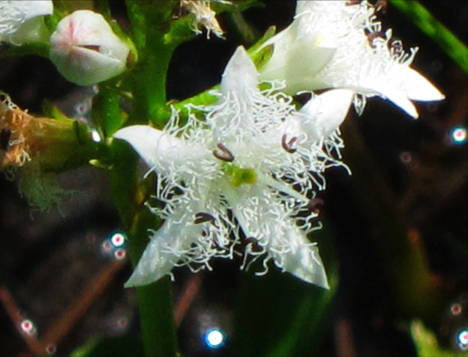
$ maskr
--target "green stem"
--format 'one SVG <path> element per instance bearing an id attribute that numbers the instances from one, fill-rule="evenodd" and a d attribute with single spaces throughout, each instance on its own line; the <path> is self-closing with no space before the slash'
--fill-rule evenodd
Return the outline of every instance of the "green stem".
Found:
<path id="1" fill-rule="evenodd" d="M 142 335 L 146 357 L 175 357 L 177 354 L 177 343 L 172 300 L 170 280 L 167 276 L 149 285 L 136 288 L 138 298 L 142 331 Z M 136 216 L 134 222 L 134 226 L 130 233 L 130 242 L 134 242 L 130 246 L 130 257 L 134 266 L 137 264 L 142 254 L 146 247 L 148 234 L 145 227 L 158 225 L 159 219 L 146 209 L 145 209 Z"/>
<path id="2" fill-rule="evenodd" d="M 175 45 L 166 45 L 164 37 L 170 28 L 172 10 L 177 1 L 168 1 L 126 0 L 128 14 L 132 27 L 132 39 L 138 53 L 138 61 L 132 72 L 132 91 L 133 97 L 132 110 L 126 124 L 147 123 L 151 121 L 158 126 L 163 126 L 167 110 L 166 101 L 166 74 Z M 147 179 L 142 181 L 138 178 L 136 154 L 123 142 L 113 144 L 115 155 L 114 164 L 111 171 L 111 183 L 115 201 L 129 235 L 129 252 L 133 265 L 137 264 L 148 243 L 148 228 L 157 228 L 161 222 L 143 204 L 151 193 L 154 183 Z M 153 284 L 136 288 L 140 313 L 142 335 L 146 357 L 174 357 L 178 355 L 170 283 L 167 277 Z"/>
<path id="3" fill-rule="evenodd" d="M 165 34 L 170 31 L 171 15 L 176 1 L 159 1 L 155 2 L 127 0 L 127 6 L 132 27 L 132 36 L 138 52 L 138 62 L 133 71 L 133 94 L 134 98 L 133 107 L 128 123 L 145 123 L 152 122 L 157 126 L 162 127 L 168 118 L 168 112 L 166 104 L 166 76 L 172 55 L 177 45 L 173 43 L 169 44 L 165 43 Z"/>
<path id="4" fill-rule="evenodd" d="M 452 58 L 467 74 L 468 72 L 468 50 L 464 43 L 457 38 L 450 30 L 441 23 L 421 4 L 415 0 L 411 1 L 405 0 L 391 0 L 391 4 L 393 5 L 410 18 L 425 34 L 436 42 L 448 56 Z"/>
<path id="5" fill-rule="evenodd" d="M 140 181 L 137 168 L 138 160 L 137 156 L 125 142 L 113 141 L 111 148 L 114 154 L 114 163 L 110 171 L 110 183 L 115 203 L 119 211 L 124 226 L 129 235 L 129 254 L 132 262 L 135 267 L 148 244 L 148 227 L 157 228 L 160 224 L 158 217 L 151 213 L 144 204 L 150 193 L 150 189 L 155 183 L 150 180 Z M 146 357 L 177 357 L 177 348 L 170 283 L 166 277 L 150 285 L 136 288 L 137 292 L 141 323 L 142 335 Z"/>

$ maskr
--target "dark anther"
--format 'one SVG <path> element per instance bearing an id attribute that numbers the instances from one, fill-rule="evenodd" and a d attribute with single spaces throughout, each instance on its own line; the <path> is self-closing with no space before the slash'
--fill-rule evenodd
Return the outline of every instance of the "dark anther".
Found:
<path id="1" fill-rule="evenodd" d="M 244 238 L 242 244 L 243 244 L 245 248 L 250 245 L 251 247 L 252 252 L 261 252 L 262 250 L 261 246 L 259 244 L 257 239 L 253 237 L 246 237 L 248 238 Z"/>
<path id="2" fill-rule="evenodd" d="M 287 140 L 287 136 L 285 133 L 282 137 L 282 146 L 284 150 L 291 154 L 297 151 L 297 149 L 295 148 L 293 148 L 293 146 L 297 140 L 297 137 L 292 137 L 288 142 Z"/>
<path id="3" fill-rule="evenodd" d="M 375 48 L 375 45 L 373 43 L 376 38 L 385 38 L 385 34 L 382 32 L 371 32 L 367 34 L 368 41 L 372 48 Z"/>
<path id="4" fill-rule="evenodd" d="M 404 52 L 403 45 L 403 44 L 401 40 L 397 38 L 392 38 L 388 43 L 389 48 L 392 54 L 397 56 L 402 55 L 400 54 Z"/>
<path id="5" fill-rule="evenodd" d="M 306 105 L 305 104 L 310 101 L 312 97 L 312 93 L 308 92 L 304 92 L 304 93 L 295 94 L 294 99 L 300 106 Z"/>
<path id="6" fill-rule="evenodd" d="M 375 5 L 376 11 L 381 11 L 382 13 L 386 13 L 388 5 L 386 0 L 378 0 Z"/>
<path id="7" fill-rule="evenodd" d="M 363 1 L 361 0 L 352 0 L 348 1 L 344 4 L 347 6 L 357 5 L 361 3 Z"/>
<path id="8" fill-rule="evenodd" d="M 318 198 L 314 198 L 310 200 L 307 206 L 308 210 L 317 214 L 324 205 L 324 201 L 322 199 Z"/>
<path id="9" fill-rule="evenodd" d="M 96 45 L 82 45 L 79 47 L 81 47 L 92 50 L 98 52 L 100 51 L 100 46 Z"/>
<path id="10" fill-rule="evenodd" d="M 11 131 L 7 129 L 2 129 L 0 132 L 0 149 L 6 152 L 8 151 L 10 139 L 11 137 Z"/>
<path id="11" fill-rule="evenodd" d="M 220 150 L 215 150 L 213 151 L 213 155 L 217 158 L 223 161 L 231 162 L 234 160 L 234 156 L 233 155 L 223 144 L 220 143 L 216 145 L 219 149 Z"/>
<path id="12" fill-rule="evenodd" d="M 195 214 L 195 218 L 194 222 L 195 224 L 199 224 L 207 222 L 213 222 L 215 221 L 215 217 L 212 215 L 208 213 L 204 212 L 199 212 Z"/>

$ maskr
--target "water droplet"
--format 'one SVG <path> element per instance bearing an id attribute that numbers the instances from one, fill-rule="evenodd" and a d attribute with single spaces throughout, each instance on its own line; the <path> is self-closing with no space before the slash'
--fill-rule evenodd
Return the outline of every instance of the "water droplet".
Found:
<path id="1" fill-rule="evenodd" d="M 110 239 L 114 247 L 117 248 L 125 246 L 126 242 L 127 239 L 125 234 L 119 232 L 111 235 Z"/>
<path id="2" fill-rule="evenodd" d="M 462 311 L 462 306 L 460 304 L 456 303 L 451 306 L 451 313 L 456 316 L 460 315 Z"/>
<path id="3" fill-rule="evenodd" d="M 205 343 L 206 343 L 209 348 L 217 349 L 223 346 L 225 342 L 225 335 L 222 330 L 215 328 L 216 329 L 211 329 L 206 332 L 204 336 Z"/>
<path id="4" fill-rule="evenodd" d="M 468 350 L 468 329 L 465 328 L 465 329 L 459 331 L 456 338 L 457 338 L 457 343 L 460 349 L 464 351 Z"/>
<path id="5" fill-rule="evenodd" d="M 450 142 L 455 145 L 461 145 L 466 143 L 468 136 L 467 132 L 467 128 L 463 126 L 458 126 L 453 128 L 452 128 L 449 134 Z"/>
<path id="6" fill-rule="evenodd" d="M 21 321 L 20 326 L 21 331 L 27 335 L 35 335 L 37 331 L 36 332 L 36 328 L 34 324 L 31 320 L 27 319 L 25 319 Z"/>
<path id="7" fill-rule="evenodd" d="M 114 253 L 114 256 L 116 260 L 123 260 L 126 256 L 126 250 L 121 248 L 117 249 Z"/>

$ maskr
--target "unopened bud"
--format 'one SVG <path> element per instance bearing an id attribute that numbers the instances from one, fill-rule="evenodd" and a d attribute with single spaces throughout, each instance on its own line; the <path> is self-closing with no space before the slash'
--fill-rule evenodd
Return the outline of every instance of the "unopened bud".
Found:
<path id="1" fill-rule="evenodd" d="M 130 47 L 113 32 L 110 26 L 102 16 L 89 10 L 78 10 L 60 21 L 50 39 L 51 48 L 50 57 L 60 73 L 68 80 L 79 85 L 92 85 L 118 75 L 125 70 Z"/>

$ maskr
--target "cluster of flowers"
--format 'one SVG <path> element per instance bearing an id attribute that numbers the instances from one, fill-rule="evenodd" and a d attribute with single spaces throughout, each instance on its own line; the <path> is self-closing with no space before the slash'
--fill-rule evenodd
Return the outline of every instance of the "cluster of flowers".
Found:
<path id="1" fill-rule="evenodd" d="M 378 96 L 388 99 L 415 119 L 418 115 L 411 100 L 429 101 L 442 99 L 443 95 L 426 79 L 410 67 L 417 49 L 406 53 L 401 42 L 392 38 L 391 30 L 384 32 L 376 16 L 376 7 L 365 1 L 298 1 L 295 19 L 290 26 L 267 41 L 262 48 L 272 46 L 272 56 L 262 68 L 257 69 L 244 48 L 238 47 L 225 69 L 219 90 L 213 93 L 219 98 L 215 105 L 189 108 L 191 113 L 186 124 L 181 127 L 177 110 L 172 109 L 172 117 L 164 129 L 160 130 L 144 125 L 129 126 L 117 131 L 113 138 L 127 141 L 158 176 L 156 192 L 157 205 L 147 204 L 151 211 L 165 219 L 161 229 L 151 232 L 151 239 L 127 286 L 148 284 L 171 272 L 174 266 L 187 265 L 194 271 L 204 268 L 211 269 L 210 260 L 214 257 L 231 258 L 238 254 L 243 256 L 242 268 L 247 268 L 253 261 L 262 260 L 265 272 L 271 259 L 280 268 L 307 282 L 328 288 L 327 277 L 315 243 L 309 242 L 307 235 L 319 226 L 312 205 L 316 190 L 324 189 L 325 183 L 322 174 L 328 167 L 341 165 L 339 151 L 344 146 L 339 136 L 339 129 L 352 103 L 360 114 L 364 108 L 367 97 Z M 81 10 L 63 18 L 50 38 L 52 60 L 65 77 L 79 84 L 97 83 L 123 71 L 129 50 L 128 45 L 116 36 L 101 15 Z M 302 92 L 311 93 L 311 99 L 298 110 L 292 96 Z M 12 28 L 4 31 L 0 20 L 1 38 L 17 41 Z M 16 22 L 23 27 L 31 16 L 24 16 Z M 213 19 L 212 12 L 205 12 L 198 19 Z M 214 34 L 221 34 L 219 27 L 210 25 Z M 40 1 L 21 1 L 22 5 Z M 321 95 L 313 94 L 317 90 L 325 90 Z"/>
<path id="2" fill-rule="evenodd" d="M 369 2 L 323 1 L 298 1 L 296 17 L 291 26 L 268 41 L 264 46 L 273 45 L 273 56 L 259 72 L 243 48 L 238 48 L 227 65 L 222 80 L 216 105 L 196 109 L 206 112 L 202 121 L 192 114 L 183 129 L 178 126 L 178 113 L 174 111 L 171 120 L 163 131 L 146 126 L 131 126 L 120 130 L 113 136 L 130 143 L 148 165 L 159 175 L 157 197 L 162 204 L 149 209 L 166 219 L 164 225 L 152 234 L 150 242 L 127 286 L 149 283 L 170 272 L 174 266 L 187 265 L 193 269 L 208 268 L 212 257 L 232 257 L 237 253 L 244 256 L 243 268 L 260 257 L 266 270 L 268 261 L 272 259 L 277 266 L 307 282 L 328 288 L 327 277 L 316 246 L 307 239 L 307 234 L 317 226 L 314 213 L 308 212 L 315 190 L 325 187 L 321 174 L 329 166 L 339 165 L 339 150 L 342 146 L 338 129 L 354 100 L 357 111 L 362 111 L 367 97 L 379 95 L 390 100 L 415 118 L 418 114 L 410 100 L 438 100 L 443 98 L 440 92 L 421 75 L 409 67 L 416 51 L 406 54 L 399 43 L 392 42 L 390 30 L 384 33 L 375 15 L 375 9 Z M 330 89 L 319 95 L 315 95 L 298 111 L 289 95 L 320 89 Z M 270 82 L 270 89 L 262 91 L 258 88 L 259 80 Z"/>

